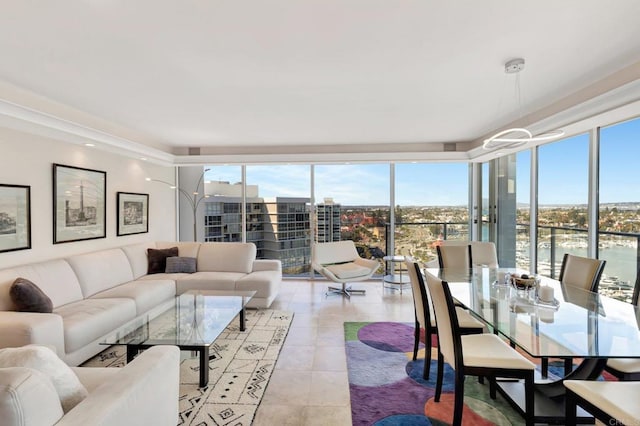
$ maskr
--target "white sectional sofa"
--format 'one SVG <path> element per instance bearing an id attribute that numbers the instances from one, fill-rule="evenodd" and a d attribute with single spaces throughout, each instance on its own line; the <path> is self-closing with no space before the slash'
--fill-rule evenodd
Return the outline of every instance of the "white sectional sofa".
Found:
<path id="1" fill-rule="evenodd" d="M 31 344 L 42 344 L 54 346 L 59 356 L 69 365 L 78 365 L 104 349 L 99 343 L 112 331 L 144 315 L 154 315 L 169 299 L 190 289 L 241 290 L 253 290 L 257 292 L 247 307 L 269 307 L 277 294 L 282 277 L 280 260 L 256 260 L 256 246 L 251 243 L 210 243 L 150 242 L 105 250 L 0 270 L 0 347 L 15 347 Z M 19 277 L 25 278 L 36 284 L 52 301 L 53 313 L 18 312 L 9 294 L 12 283 Z M 147 274 L 147 248 L 163 249 L 178 246 L 179 257 L 196 257 L 196 273 Z"/>

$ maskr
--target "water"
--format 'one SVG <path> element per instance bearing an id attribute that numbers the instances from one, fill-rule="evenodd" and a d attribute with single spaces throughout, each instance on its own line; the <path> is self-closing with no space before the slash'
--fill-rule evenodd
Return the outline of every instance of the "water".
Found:
<path id="1" fill-rule="evenodd" d="M 618 281 L 623 281 L 627 283 L 631 286 L 635 284 L 637 269 L 637 249 L 632 247 L 613 246 L 599 249 L 599 259 L 607 260 L 602 277 L 618 277 Z M 559 271 L 564 253 L 586 257 L 587 255 L 587 249 L 583 248 L 572 248 L 556 247 L 556 253 L 555 266 L 557 271 Z M 550 261 L 550 248 L 538 248 L 538 256 L 539 264 L 544 264 L 548 265 Z M 538 271 L 545 274 L 548 271 Z M 528 246 L 526 249 L 528 255 Z"/>

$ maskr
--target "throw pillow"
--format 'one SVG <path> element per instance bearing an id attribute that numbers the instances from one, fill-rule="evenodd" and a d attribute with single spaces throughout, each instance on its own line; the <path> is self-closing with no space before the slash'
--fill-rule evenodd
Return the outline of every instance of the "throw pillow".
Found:
<path id="1" fill-rule="evenodd" d="M 192 257 L 166 257 L 166 266 L 165 273 L 192 273 L 196 272 L 196 258 Z"/>
<path id="2" fill-rule="evenodd" d="M 24 278 L 19 277 L 12 284 L 9 291 L 11 299 L 19 311 L 28 312 L 51 313 L 53 310 L 53 305 L 51 299 L 34 283 Z"/>
<path id="3" fill-rule="evenodd" d="M 153 249 L 149 248 L 147 251 L 148 257 L 148 274 L 164 273 L 166 269 L 166 261 L 167 257 L 178 256 L 178 247 L 171 247 L 173 248 L 161 249 Z"/>
<path id="4" fill-rule="evenodd" d="M 56 355 L 56 353 L 46 346 L 34 345 L 28 345 L 21 347 L 0 349 L 0 367 L 25 367 L 37 370 L 45 374 L 50 379 L 58 394 L 64 413 L 66 413 L 85 398 L 89 393 L 81 383 L 71 368 Z"/>

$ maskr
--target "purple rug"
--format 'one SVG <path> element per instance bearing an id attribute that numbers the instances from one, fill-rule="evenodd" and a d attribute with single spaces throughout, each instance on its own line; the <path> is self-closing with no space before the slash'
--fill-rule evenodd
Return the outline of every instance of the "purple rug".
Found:
<path id="1" fill-rule="evenodd" d="M 384 322 L 364 323 L 349 322 L 344 324 L 347 361 L 352 412 L 353 425 L 447 425 L 452 414 L 453 404 L 453 370 L 446 364 L 442 399 L 440 403 L 434 403 L 436 367 L 436 361 L 432 360 L 430 380 L 426 381 L 422 377 L 424 362 L 423 356 L 413 361 L 414 328 L 412 324 Z M 522 418 L 502 399 L 490 400 L 487 387 L 478 384 L 474 377 L 465 382 L 465 401 L 464 424 L 475 425 L 514 425 L 522 423 Z"/>

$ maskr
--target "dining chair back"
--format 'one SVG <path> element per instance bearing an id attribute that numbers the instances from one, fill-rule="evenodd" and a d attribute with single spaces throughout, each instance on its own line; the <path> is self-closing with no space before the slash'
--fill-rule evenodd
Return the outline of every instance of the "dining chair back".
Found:
<path id="1" fill-rule="evenodd" d="M 425 330 L 425 370 L 427 367 L 427 356 L 430 360 L 431 347 L 430 343 L 432 327 L 431 320 L 433 317 L 432 308 L 427 296 L 425 287 L 419 278 L 420 273 L 419 266 L 416 270 L 416 264 L 411 257 L 405 257 L 405 266 L 408 272 L 412 289 L 414 303 L 415 325 L 413 359 L 415 362 L 417 355 L 421 333 L 421 330 Z"/>
<path id="2" fill-rule="evenodd" d="M 498 262 L 497 255 L 496 247 L 494 243 L 490 241 L 471 241 L 471 249 L 473 264 L 475 266 L 483 266 L 491 268 L 498 268 L 499 266 Z"/>
<path id="3" fill-rule="evenodd" d="M 607 372 L 611 373 L 621 381 L 640 381 L 640 358 L 609 358 L 605 368 Z M 638 268 L 635 285 L 631 302 L 633 305 L 638 306 L 640 291 L 640 268 Z M 640 308 L 636 312 L 638 326 L 640 329 Z"/>
<path id="4" fill-rule="evenodd" d="M 565 253 L 563 257 L 559 279 L 564 293 L 567 286 L 574 287 L 597 293 L 600 279 L 606 263 L 605 260 L 596 259 L 578 256 Z M 543 357 L 541 360 L 541 375 L 546 378 L 548 374 L 549 357 Z M 565 375 L 569 374 L 573 368 L 573 362 L 572 358 L 564 358 L 564 365 Z"/>
<path id="5" fill-rule="evenodd" d="M 530 361 L 513 349 L 496 335 L 490 333 L 462 335 L 455 305 L 449 287 L 448 283 L 427 272 L 426 277 L 428 292 L 432 298 L 438 331 L 438 370 L 436 386 L 435 402 L 440 402 L 444 372 L 444 360 L 454 369 L 454 408 L 453 425 L 457 426 L 462 424 L 464 388 L 465 375 L 472 375 L 489 378 L 491 399 L 496 399 L 496 377 L 524 379 L 525 403 L 525 422 L 527 426 L 532 426 L 534 422 L 534 375 L 535 365 Z"/>
<path id="6" fill-rule="evenodd" d="M 604 260 L 577 256 L 565 253 L 563 259 L 559 279 L 562 284 L 580 288 L 594 292 L 597 292 L 600 279 L 606 263 Z"/>
<path id="7" fill-rule="evenodd" d="M 482 266 L 492 268 L 498 268 L 499 266 L 496 247 L 494 243 L 490 241 L 479 241 L 457 240 L 443 240 L 440 246 L 462 246 L 471 245 L 471 253 L 473 262 L 473 266 Z"/>
<path id="8" fill-rule="evenodd" d="M 424 330 L 425 359 L 423 371 L 423 379 L 428 380 L 430 370 L 432 346 L 432 339 L 438 332 L 433 306 L 429 292 L 420 269 L 420 265 L 408 257 L 405 261 L 405 266 L 408 271 L 413 292 L 415 313 L 416 318 L 415 323 L 416 326 L 414 343 L 413 360 L 417 360 L 417 355 L 421 334 L 421 330 Z M 483 333 L 486 329 L 486 325 L 482 322 L 475 318 L 467 311 L 461 307 L 456 307 L 461 334 L 474 334 Z"/>
<path id="9" fill-rule="evenodd" d="M 472 267 L 472 258 L 471 245 L 467 244 L 468 245 L 447 245 L 437 246 L 437 250 L 439 266 L 441 268 L 464 269 L 468 269 Z"/>

